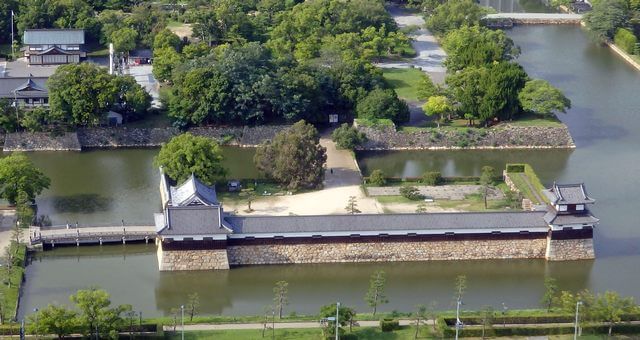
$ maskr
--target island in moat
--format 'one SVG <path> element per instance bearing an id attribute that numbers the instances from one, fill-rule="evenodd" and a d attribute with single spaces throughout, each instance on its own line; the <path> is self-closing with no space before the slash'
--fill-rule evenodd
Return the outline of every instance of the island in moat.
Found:
<path id="1" fill-rule="evenodd" d="M 593 228 L 599 222 L 589 211 L 589 206 L 595 202 L 587 193 L 584 184 L 555 184 L 544 192 L 550 204 L 534 206 L 532 211 L 387 214 L 288 216 L 238 216 L 225 212 L 217 197 L 215 188 L 203 183 L 194 175 L 178 186 L 171 186 L 169 178 L 162 172 L 160 186 L 163 212 L 154 214 L 157 236 L 156 240 L 159 271 L 228 269 L 232 266 L 296 263 L 364 262 L 540 258 L 555 261 L 594 259 Z"/>

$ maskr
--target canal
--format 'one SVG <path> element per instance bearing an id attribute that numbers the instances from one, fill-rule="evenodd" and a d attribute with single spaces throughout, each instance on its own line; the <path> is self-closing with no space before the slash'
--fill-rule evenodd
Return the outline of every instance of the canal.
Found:
<path id="1" fill-rule="evenodd" d="M 227 271 L 187 273 L 158 273 L 154 246 L 136 245 L 61 249 L 36 255 L 27 269 L 27 277 L 21 311 L 27 311 L 54 301 L 65 302 L 75 290 L 93 285 L 105 288 L 112 294 L 114 303 L 130 303 L 147 315 L 160 315 L 185 302 L 188 293 L 199 292 L 203 314 L 259 314 L 271 301 L 273 283 L 279 280 L 289 281 L 290 304 L 287 309 L 299 313 L 315 313 L 321 305 L 337 300 L 366 311 L 363 300 L 369 275 L 378 268 L 388 272 L 388 303 L 381 310 L 410 310 L 416 305 L 437 301 L 440 308 L 451 308 L 452 282 L 457 274 L 468 275 L 467 308 L 478 308 L 488 303 L 499 309 L 503 301 L 509 308 L 534 307 L 539 303 L 545 276 L 557 277 L 561 289 L 615 290 L 626 295 L 640 296 L 636 288 L 640 278 L 640 272 L 635 269 L 640 261 L 640 228 L 635 224 L 640 217 L 636 207 L 640 201 L 640 140 L 639 97 L 640 74 L 607 49 L 591 42 L 578 26 L 530 26 L 515 28 L 508 33 L 522 49 L 520 61 L 532 77 L 544 78 L 562 89 L 573 102 L 573 108 L 560 118 L 567 123 L 576 141 L 577 149 L 570 151 L 469 151 L 366 153 L 357 156 L 364 172 L 378 168 L 397 176 L 416 176 L 427 170 L 437 170 L 449 175 L 477 175 L 481 167 L 488 164 L 500 169 L 508 162 L 527 162 L 532 164 L 544 182 L 585 182 L 592 196 L 599 200 L 593 211 L 602 221 L 596 232 L 597 260 L 560 263 L 524 260 L 373 264 L 295 265 L 242 267 Z M 73 154 L 33 154 L 33 159 L 52 177 L 53 187 L 38 201 L 54 220 L 62 221 L 73 218 L 108 222 L 112 219 L 144 219 L 157 209 L 157 174 L 151 166 L 154 150 L 120 150 Z M 97 194 L 110 204 L 94 211 L 72 211 L 56 197 Z M 62 177 L 81 181 L 81 187 L 65 182 Z M 80 160 L 94 158 L 88 165 Z"/>

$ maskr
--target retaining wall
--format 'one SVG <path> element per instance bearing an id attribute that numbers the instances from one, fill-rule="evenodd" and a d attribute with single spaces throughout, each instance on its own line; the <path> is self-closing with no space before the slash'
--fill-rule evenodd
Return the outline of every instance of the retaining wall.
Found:
<path id="1" fill-rule="evenodd" d="M 545 258 L 550 261 L 560 261 L 583 260 L 595 259 L 594 247 L 592 238 L 586 239 L 570 239 L 558 240 L 550 239 L 548 240 Z"/>
<path id="2" fill-rule="evenodd" d="M 159 268 L 160 271 L 174 271 L 197 270 L 229 269 L 229 263 L 226 249 L 204 249 L 182 250 L 163 250 L 162 242 L 157 241 L 157 253 Z"/>

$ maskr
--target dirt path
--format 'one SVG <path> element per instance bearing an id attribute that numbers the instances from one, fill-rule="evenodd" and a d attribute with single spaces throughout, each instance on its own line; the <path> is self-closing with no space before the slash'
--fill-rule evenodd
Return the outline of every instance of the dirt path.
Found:
<path id="1" fill-rule="evenodd" d="M 414 58 L 408 59 L 406 61 L 382 63 L 376 65 L 385 68 L 407 68 L 411 66 L 419 68 L 428 74 L 435 83 L 443 83 L 446 72 L 446 69 L 443 64 L 446 54 L 437 41 L 434 35 L 424 27 L 425 22 L 422 16 L 418 14 L 412 14 L 397 6 L 391 5 L 387 9 L 400 28 L 411 26 L 416 26 L 421 27 L 409 35 L 413 39 L 412 45 L 418 55 Z"/>
<path id="2" fill-rule="evenodd" d="M 518 175 L 526 184 L 529 188 L 532 193 L 535 197 L 536 199 L 538 204 L 542 204 L 544 201 L 537 190 L 533 186 L 530 181 L 529 178 L 526 174 L 522 173 L 518 173 Z"/>

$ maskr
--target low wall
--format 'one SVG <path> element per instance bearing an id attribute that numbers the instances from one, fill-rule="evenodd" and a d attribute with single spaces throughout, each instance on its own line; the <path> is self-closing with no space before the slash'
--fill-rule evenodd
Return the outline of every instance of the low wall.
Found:
<path id="1" fill-rule="evenodd" d="M 505 123 L 487 129 L 475 128 L 453 130 L 449 129 L 427 128 L 409 132 L 401 131 L 396 131 L 394 127 L 374 127 L 358 126 L 357 128 L 366 135 L 368 140 L 357 149 L 364 150 L 430 150 L 453 149 L 535 149 L 558 148 L 576 148 L 567 127 L 563 125 L 555 127 L 529 126 L 521 126 Z"/>
<path id="2" fill-rule="evenodd" d="M 614 52 L 620 56 L 627 62 L 640 71 L 640 63 L 635 60 L 631 56 L 616 45 L 613 43 L 608 41 L 606 42 L 605 42 Z"/>
<path id="3" fill-rule="evenodd" d="M 385 262 L 408 261 L 451 260 L 500 259 L 521 259 L 544 258 L 546 247 L 546 239 L 484 240 L 385 243 L 381 242 L 345 243 L 289 244 L 255 245 L 241 246 L 228 246 L 227 251 L 230 265 L 254 265 L 300 263 L 333 263 L 356 262 Z"/>
<path id="4" fill-rule="evenodd" d="M 6 135 L 4 142 L 3 151 L 7 152 L 22 151 L 81 151 L 81 145 L 77 133 L 73 132 L 66 133 L 60 136 L 55 136 L 50 133 L 40 132 L 36 132 L 32 133 L 28 132 L 23 132 L 21 133 L 10 133 Z"/>

